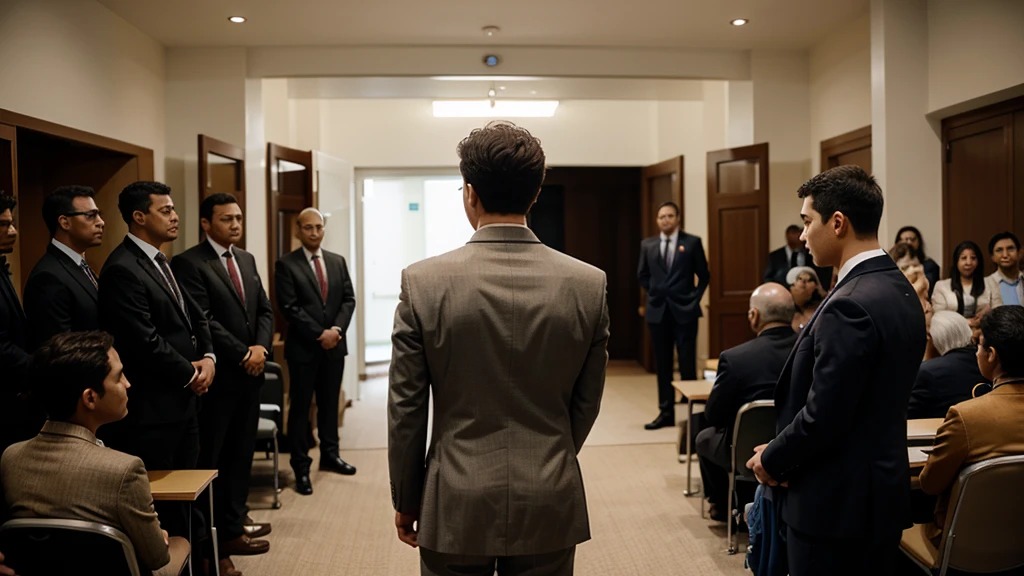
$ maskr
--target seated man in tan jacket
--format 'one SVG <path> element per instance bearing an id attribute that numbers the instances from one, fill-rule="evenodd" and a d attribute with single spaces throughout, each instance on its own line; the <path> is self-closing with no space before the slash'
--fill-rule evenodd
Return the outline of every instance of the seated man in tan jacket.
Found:
<path id="1" fill-rule="evenodd" d="M 1019 425 L 1024 411 L 1024 307 L 1004 306 L 992 310 L 980 320 L 981 336 L 977 351 L 978 365 L 983 376 L 993 382 L 993 390 L 986 395 L 962 402 L 951 407 L 937 433 L 933 449 L 920 476 L 921 489 L 926 494 L 939 496 L 936 507 L 934 525 L 924 525 L 925 535 L 936 544 L 945 524 L 947 507 L 951 489 L 962 469 L 970 464 L 997 457 L 1024 454 L 1024 426 Z"/>
<path id="2" fill-rule="evenodd" d="M 57 335 L 36 352 L 32 366 L 33 393 L 39 397 L 49 416 L 40 433 L 32 439 L 8 447 L 0 461 L 0 477 L 10 518 L 58 518 L 98 522 L 118 529 L 130 539 L 143 574 L 156 571 L 159 576 L 179 574 L 187 558 L 190 545 L 182 538 L 170 538 L 161 528 L 154 509 L 148 477 L 141 459 L 105 447 L 96 437 L 96 430 L 102 425 L 120 420 L 127 414 L 127 390 L 131 384 L 123 377 L 121 360 L 112 346 L 113 338 L 104 332 L 80 332 Z"/>

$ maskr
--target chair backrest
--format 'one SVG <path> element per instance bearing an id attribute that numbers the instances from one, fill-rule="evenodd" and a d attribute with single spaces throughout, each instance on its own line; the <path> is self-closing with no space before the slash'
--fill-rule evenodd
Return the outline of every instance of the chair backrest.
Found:
<path id="1" fill-rule="evenodd" d="M 5 556 L 5 563 L 21 576 L 49 576 L 61 574 L 102 574 L 106 576 L 140 576 L 139 568 L 131 541 L 123 532 L 102 523 L 65 519 L 31 518 L 9 520 L 0 527 L 0 548 Z"/>
<path id="2" fill-rule="evenodd" d="M 265 382 L 260 391 L 260 404 L 275 404 L 283 409 L 284 401 L 284 381 L 283 370 L 280 364 L 268 360 L 265 365 Z M 279 428 L 283 426 L 283 422 L 280 421 L 280 412 L 276 415 L 272 415 L 268 414 L 264 416 L 275 420 Z"/>
<path id="3" fill-rule="evenodd" d="M 752 471 L 746 468 L 746 463 L 753 455 L 754 447 L 770 442 L 776 435 L 776 412 L 773 400 L 756 400 L 742 405 L 737 414 L 733 431 L 732 454 L 733 470 L 737 479 L 755 479 Z"/>
<path id="4" fill-rule="evenodd" d="M 1020 497 L 1020 488 L 1024 483 L 1024 455 L 995 458 L 976 463 L 962 470 L 951 492 L 946 523 L 938 555 L 949 568 L 971 572 L 990 572 L 1005 571 L 1024 566 L 1024 533 L 1020 529 L 1019 523 L 1024 514 L 1024 498 Z"/>

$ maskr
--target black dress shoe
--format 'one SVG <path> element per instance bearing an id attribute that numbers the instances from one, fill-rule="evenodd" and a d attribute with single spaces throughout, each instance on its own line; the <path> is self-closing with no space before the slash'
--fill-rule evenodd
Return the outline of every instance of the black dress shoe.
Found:
<path id="1" fill-rule="evenodd" d="M 296 474 L 295 487 L 296 492 L 302 495 L 310 495 L 313 493 L 313 489 L 310 478 L 309 473 L 300 473 Z"/>
<path id="2" fill-rule="evenodd" d="M 356 472 L 356 468 L 347 463 L 338 456 L 322 456 L 320 462 L 320 470 L 333 472 L 345 475 L 354 475 Z"/>
<path id="3" fill-rule="evenodd" d="M 674 415 L 662 413 L 655 420 L 650 423 L 645 425 L 645 430 L 654 430 L 666 427 L 675 426 Z"/>

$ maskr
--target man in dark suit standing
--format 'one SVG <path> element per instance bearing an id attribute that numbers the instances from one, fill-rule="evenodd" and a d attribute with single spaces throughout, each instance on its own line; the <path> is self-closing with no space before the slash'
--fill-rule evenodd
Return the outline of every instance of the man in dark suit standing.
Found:
<path id="1" fill-rule="evenodd" d="M 696 435 L 696 446 L 705 493 L 710 504 L 710 516 L 713 520 L 726 521 L 730 512 L 725 509 L 728 487 L 728 472 L 732 466 L 732 444 L 734 423 L 740 408 L 750 401 L 772 398 L 776 382 L 797 337 L 791 325 L 795 310 L 793 299 L 788 289 L 776 283 L 767 283 L 757 288 L 751 295 L 748 322 L 756 338 L 720 353 L 717 376 L 705 407 L 704 419 L 708 427 Z"/>
<path id="2" fill-rule="evenodd" d="M 906 446 L 906 417 L 909 393 L 926 345 L 925 316 L 914 289 L 879 244 L 877 234 L 883 208 L 883 194 L 874 179 L 858 166 L 840 166 L 817 175 L 798 189 L 803 202 L 804 238 L 817 265 L 839 267 L 838 283 L 802 331 L 782 372 L 775 393 L 778 436 L 765 447 L 759 447 L 747 464 L 764 484 L 782 487 L 782 519 L 787 528 L 788 563 L 791 576 L 864 574 L 883 575 L 892 573 L 902 529 L 909 526 L 909 467 Z"/>
<path id="3" fill-rule="evenodd" d="M 316 208 L 307 208 L 298 215 L 296 235 L 303 247 L 280 258 L 275 265 L 276 304 L 289 325 L 284 345 L 290 378 L 290 409 L 288 429 L 292 445 L 291 464 L 296 477 L 296 492 L 305 495 L 313 494 L 309 471 L 312 463 L 306 433 L 309 422 L 309 409 L 315 392 L 317 403 L 317 422 L 320 444 L 320 469 L 347 475 L 355 474 L 357 470 L 339 457 L 338 414 L 341 383 L 348 350 L 344 335 L 351 321 L 356 305 L 355 296 L 344 257 L 321 249 L 324 233 L 324 218 Z"/>
<path id="4" fill-rule="evenodd" d="M 55 334 L 71 331 L 78 332 L 98 330 L 98 283 L 95 273 L 86 261 L 85 251 L 102 244 L 105 223 L 94 201 L 94 189 L 83 186 L 65 186 L 56 189 L 43 200 L 42 216 L 52 238 L 46 252 L 38 261 L 28 278 L 25 290 L 24 305 L 29 324 L 30 348 L 35 350 Z"/>
<path id="5" fill-rule="evenodd" d="M 270 524 L 246 526 L 247 510 L 246 503 L 259 414 L 259 391 L 264 381 L 265 361 L 272 346 L 273 330 L 273 309 L 262 285 L 253 255 L 234 245 L 241 239 L 243 231 L 243 214 L 235 198 L 228 194 L 215 194 L 204 199 L 199 208 L 200 223 L 207 239 L 172 259 L 172 269 L 184 291 L 190 294 L 208 318 L 215 353 L 220 361 L 216 384 L 204 398 L 199 417 L 200 443 L 199 466 L 205 469 L 216 469 L 220 472 L 215 482 L 215 522 L 220 540 L 221 573 L 235 570 L 228 556 L 260 554 L 269 551 L 269 542 L 251 537 L 254 533 L 269 533 Z"/>
<path id="6" fill-rule="evenodd" d="M 674 414 L 675 394 L 671 384 L 674 370 L 673 347 L 677 348 L 680 373 L 682 380 L 696 380 L 696 343 L 699 319 L 702 315 L 700 301 L 708 284 L 710 275 L 704 250 L 700 238 L 686 233 L 680 229 L 679 208 L 674 202 L 666 202 L 659 207 L 657 217 L 660 235 L 644 239 L 641 244 L 638 274 L 640 284 L 647 293 L 645 315 L 651 335 L 657 369 L 659 416 L 644 427 L 649 430 L 675 425 Z"/>
<path id="7" fill-rule="evenodd" d="M 18 233 L 13 218 L 13 211 L 17 204 L 16 199 L 0 191 L 0 374 L 3 384 L 0 390 L 0 451 L 18 441 L 30 438 L 39 430 L 23 431 L 19 416 L 24 413 L 21 408 L 27 388 L 26 380 L 30 357 L 27 349 L 26 322 L 21 303 L 11 280 L 7 255 L 13 252 Z"/>
<path id="8" fill-rule="evenodd" d="M 809 266 L 814 268 L 823 287 L 831 286 L 832 268 L 814 266 L 810 255 L 801 237 L 802 229 L 795 225 L 789 225 L 786 230 L 786 245 L 769 253 L 768 260 L 768 265 L 765 271 L 763 280 L 766 284 L 771 281 L 788 287 L 787 274 L 793 268 L 803 266 Z"/>
<path id="9" fill-rule="evenodd" d="M 200 449 L 196 397 L 206 393 L 214 379 L 216 358 L 205 314 L 189 294 L 181 289 L 160 247 L 178 236 L 178 219 L 168 186 L 155 182 L 135 182 L 125 187 L 119 195 L 118 208 L 130 231 L 125 240 L 107 258 L 100 276 L 99 303 L 101 328 L 114 336 L 115 346 L 121 354 L 125 375 L 133 384 L 129 402 L 129 414 L 125 419 L 107 427 L 107 443 L 112 447 L 141 458 L 148 470 L 195 469 Z M 188 536 L 186 509 L 176 503 L 158 502 L 158 512 L 171 535 Z M 201 534 L 201 527 L 193 526 L 193 531 Z"/>

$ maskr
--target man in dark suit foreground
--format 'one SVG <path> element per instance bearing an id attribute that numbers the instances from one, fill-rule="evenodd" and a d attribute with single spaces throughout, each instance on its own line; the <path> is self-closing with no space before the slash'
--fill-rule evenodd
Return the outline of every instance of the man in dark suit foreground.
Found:
<path id="1" fill-rule="evenodd" d="M 642 240 L 639 259 L 638 280 L 648 295 L 644 313 L 650 331 L 657 369 L 659 416 L 644 427 L 649 430 L 675 425 L 674 413 L 675 393 L 672 387 L 674 368 L 673 348 L 677 350 L 680 375 L 683 380 L 696 380 L 696 343 L 699 319 L 702 315 L 700 301 L 708 284 L 710 275 L 701 239 L 680 230 L 680 214 L 678 206 L 672 202 L 666 202 L 659 207 L 656 217 L 661 234 Z"/>
<path id="2" fill-rule="evenodd" d="M 113 335 L 124 365 L 125 376 L 133 383 L 128 416 L 105 429 L 109 446 L 141 458 L 148 470 L 195 469 L 200 449 L 196 397 L 206 393 L 214 379 L 216 358 L 205 313 L 179 285 L 160 247 L 178 236 L 178 217 L 167 186 L 156 182 L 135 182 L 122 189 L 118 202 L 119 211 L 129 227 L 129 234 L 107 259 L 101 272 L 99 296 L 100 322 L 103 329 Z M 171 535 L 188 536 L 186 508 L 176 503 L 159 502 L 156 507 Z M 193 525 L 193 531 L 199 533 L 201 526 Z"/>
<path id="3" fill-rule="evenodd" d="M 288 323 L 285 348 L 290 378 L 290 407 L 288 430 L 292 446 L 291 465 L 296 477 L 296 491 L 304 495 L 313 494 L 309 471 L 312 461 L 308 455 L 309 446 L 306 434 L 311 403 L 315 392 L 320 446 L 320 469 L 347 475 L 356 474 L 356 469 L 339 457 L 338 413 L 341 383 L 348 349 L 344 335 L 352 319 L 356 304 L 355 295 L 344 257 L 321 249 L 324 233 L 324 218 L 318 210 L 307 207 L 297 218 L 296 235 L 303 247 L 280 258 L 275 265 L 276 304 Z"/>
<path id="4" fill-rule="evenodd" d="M 26 322 L 21 302 L 11 280 L 7 255 L 13 252 L 18 233 L 13 217 L 13 211 L 17 204 L 16 200 L 0 191 L 0 375 L 2 382 L 0 389 L 0 451 L 17 441 L 32 437 L 39 429 L 31 430 L 32 424 L 23 418 L 28 404 L 26 395 L 28 391 L 27 374 L 30 358 L 27 345 Z"/>
<path id="5" fill-rule="evenodd" d="M 909 467 L 906 446 L 906 415 L 909 392 L 926 346 L 925 316 L 913 287 L 878 243 L 877 233 L 883 207 L 882 192 L 873 178 L 857 166 L 840 166 L 817 175 L 798 189 L 803 202 L 804 237 L 817 266 L 839 266 L 838 283 L 802 331 L 783 370 L 775 392 L 778 436 L 765 447 L 759 447 L 748 463 L 763 484 L 782 486 L 782 519 L 787 528 L 788 562 L 791 576 L 830 574 L 891 574 L 902 529 L 909 525 Z"/>
<path id="6" fill-rule="evenodd" d="M 102 244 L 105 223 L 95 203 L 93 188 L 81 186 L 65 186 L 56 189 L 43 200 L 42 217 L 52 237 L 45 254 L 37 262 L 27 280 L 24 299 L 26 316 L 29 322 L 30 349 L 36 349 L 55 334 L 71 331 L 78 332 L 96 330 L 98 326 L 98 285 L 95 273 L 86 261 L 85 252 Z"/>
<path id="7" fill-rule="evenodd" d="M 757 288 L 751 295 L 748 319 L 752 331 L 758 334 L 756 338 L 720 353 L 717 377 L 705 407 L 704 418 L 708 426 L 696 436 L 696 446 L 705 493 L 710 504 L 710 515 L 713 520 L 726 521 L 729 511 L 724 509 L 727 500 L 728 480 L 727 474 L 732 465 L 732 442 L 735 420 L 740 408 L 749 401 L 772 398 L 776 383 L 797 336 L 791 325 L 795 310 L 791 292 L 783 286 L 775 283 L 767 283 Z"/>
<path id="8" fill-rule="evenodd" d="M 269 551 L 269 542 L 251 537 L 255 533 L 269 534 L 270 524 L 246 526 L 247 510 L 246 503 L 259 414 L 259 392 L 264 380 L 265 361 L 272 345 L 273 325 L 273 310 L 264 290 L 252 255 L 234 244 L 241 239 L 243 231 L 243 215 L 235 198 L 227 194 L 215 194 L 204 199 L 199 208 L 200 222 L 207 239 L 172 259 L 172 269 L 185 292 L 189 293 L 208 318 L 214 350 L 220 362 L 216 383 L 204 397 L 199 416 L 200 445 L 199 466 L 205 469 L 217 469 L 219 474 L 215 482 L 215 522 L 220 540 L 221 573 L 239 573 L 228 556 L 260 554 Z"/>

